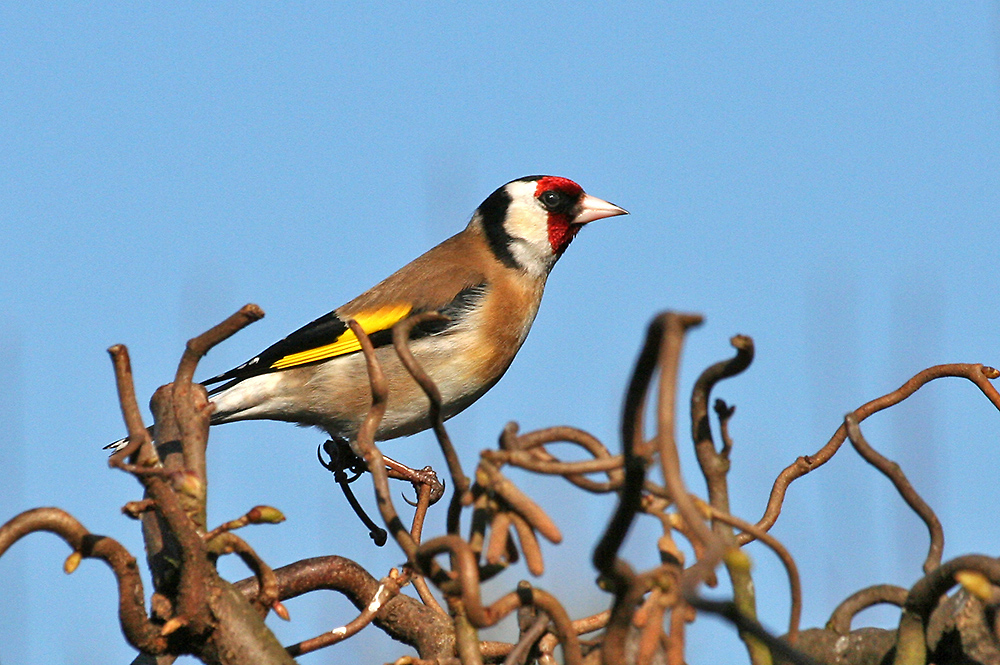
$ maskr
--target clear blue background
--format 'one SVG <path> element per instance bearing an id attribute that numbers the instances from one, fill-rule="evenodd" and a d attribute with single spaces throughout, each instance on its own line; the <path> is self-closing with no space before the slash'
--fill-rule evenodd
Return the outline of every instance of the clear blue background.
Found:
<path id="1" fill-rule="evenodd" d="M 847 410 L 896 387 L 922 367 L 945 362 L 998 362 L 997 210 L 1000 167 L 998 7 L 989 2 L 645 3 L 466 3 L 430 7 L 168 3 L 130 5 L 5 3 L 0 9 L 0 416 L 1 519 L 42 504 L 66 507 L 94 532 L 115 536 L 141 557 L 139 531 L 117 509 L 141 493 L 132 478 L 107 470 L 100 445 L 123 434 L 106 347 L 128 344 L 142 401 L 172 376 L 185 341 L 248 302 L 260 303 L 268 317 L 211 353 L 200 375 L 229 369 L 292 329 L 339 305 L 463 226 L 472 211 L 497 185 L 529 173 L 563 174 L 633 213 L 586 227 L 556 269 L 532 334 L 504 380 L 450 427 L 470 466 L 510 418 L 528 429 L 563 423 L 588 429 L 615 448 L 622 393 L 647 322 L 663 308 L 703 312 L 708 323 L 690 336 L 684 360 L 684 393 L 703 366 L 730 355 L 727 339 L 736 332 L 753 335 L 759 353 L 750 371 L 717 391 L 734 404 L 733 512 L 756 521 L 778 471 L 826 442 Z M 774 533 L 788 545 L 805 575 L 805 625 L 821 625 L 839 600 L 862 586 L 889 581 L 909 587 L 919 576 L 927 536 L 885 481 L 846 448 L 826 467 L 794 484 Z M 242 534 L 274 565 L 330 552 L 354 557 L 379 577 L 403 558 L 392 545 L 377 552 L 314 456 L 322 434 L 273 423 L 242 423 L 214 431 L 210 451 L 212 522 L 233 518 L 258 502 L 278 505 L 290 521 Z M 951 378 L 864 425 L 871 443 L 900 462 L 945 523 L 948 555 L 998 551 L 995 472 L 1000 416 L 972 386 Z M 28 537 L 0 561 L 0 658 L 5 663 L 127 663 L 134 653 L 119 636 L 111 575 L 100 562 L 86 562 L 69 578 L 60 572 L 68 548 L 49 534 Z M 572 602 L 574 617 L 604 608 L 609 598 L 590 586 L 589 550 L 610 514 L 614 499 L 563 492 L 564 482 L 514 474 L 574 536 L 545 550 L 551 572 L 538 583 Z M 293 623 L 273 622 L 287 644 L 347 622 L 355 611 L 333 593 L 288 603 Z M 762 619 L 779 632 L 787 625 L 787 584 L 771 553 L 753 546 Z M 409 651 L 372 629 L 342 645 L 301 659 L 305 663 L 390 661 Z M 690 663 L 746 662 L 730 628 L 702 618 L 690 631 Z M 424 435 L 386 445 L 384 450 L 414 464 L 444 467 L 431 438 Z M 638 566 L 654 564 L 656 527 L 647 519 L 628 546 Z M 489 587 L 494 598 L 528 574 L 518 565 Z M 863 614 L 859 621 L 893 625 L 894 611 Z M 685 445 L 689 486 L 703 488 Z M 441 530 L 444 510 L 437 510 L 427 531 Z M 225 562 L 228 576 L 244 577 L 241 565 Z"/>

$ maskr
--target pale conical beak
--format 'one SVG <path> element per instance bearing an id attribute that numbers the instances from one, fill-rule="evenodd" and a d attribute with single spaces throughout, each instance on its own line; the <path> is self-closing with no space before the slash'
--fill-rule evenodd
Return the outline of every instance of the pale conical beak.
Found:
<path id="1" fill-rule="evenodd" d="M 625 209 L 586 193 L 579 204 L 579 212 L 575 217 L 571 223 L 581 225 L 600 219 L 614 216 L 630 214 Z"/>

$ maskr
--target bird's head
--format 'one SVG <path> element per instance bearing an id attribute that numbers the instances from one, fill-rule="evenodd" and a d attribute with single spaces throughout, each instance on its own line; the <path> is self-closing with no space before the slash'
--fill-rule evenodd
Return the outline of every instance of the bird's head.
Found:
<path id="1" fill-rule="evenodd" d="M 479 207 L 473 221 L 481 224 L 493 252 L 505 265 L 538 274 L 546 274 L 565 250 L 583 225 L 595 220 L 629 213 L 620 207 L 585 193 L 577 183 L 566 178 L 555 176 L 528 176 L 510 182 L 496 190 Z"/>

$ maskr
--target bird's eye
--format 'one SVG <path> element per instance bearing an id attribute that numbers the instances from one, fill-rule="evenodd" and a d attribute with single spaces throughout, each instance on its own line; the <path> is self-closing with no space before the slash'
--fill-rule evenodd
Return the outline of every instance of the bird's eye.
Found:
<path id="1" fill-rule="evenodd" d="M 543 206 L 548 210 L 552 211 L 558 208 L 566 202 L 566 197 L 561 192 L 554 190 L 549 190 L 542 193 L 539 198 Z"/>

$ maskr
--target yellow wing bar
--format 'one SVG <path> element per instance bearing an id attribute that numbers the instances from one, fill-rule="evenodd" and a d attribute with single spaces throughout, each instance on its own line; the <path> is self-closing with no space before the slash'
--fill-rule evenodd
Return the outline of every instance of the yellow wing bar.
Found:
<path id="1" fill-rule="evenodd" d="M 347 354 L 360 350 L 361 346 L 354 332 L 348 329 L 333 342 L 319 347 L 287 355 L 274 362 L 270 368 L 278 370 L 328 359 Z M 410 304 L 396 304 L 386 306 L 374 311 L 360 312 L 353 317 L 361 326 L 365 333 L 370 335 L 376 332 L 388 329 L 407 316 L 412 308 Z"/>

